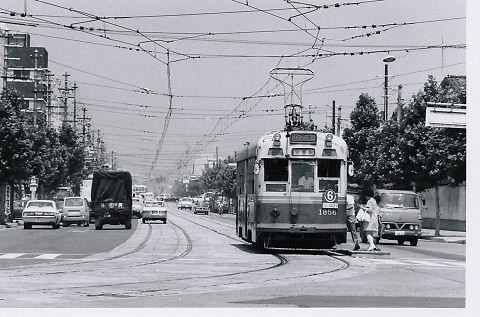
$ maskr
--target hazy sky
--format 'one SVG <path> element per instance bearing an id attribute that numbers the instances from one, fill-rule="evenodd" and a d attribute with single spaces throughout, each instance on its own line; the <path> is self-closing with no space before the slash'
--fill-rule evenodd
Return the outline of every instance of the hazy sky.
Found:
<path id="1" fill-rule="evenodd" d="M 440 82 L 445 75 L 466 75 L 466 48 L 437 48 L 442 45 L 466 45 L 466 1 L 450 0 L 397 0 L 345 2 L 339 7 L 332 6 L 336 1 L 304 1 L 300 3 L 281 1 L 234 1 L 228 0 L 196 1 L 132 1 L 128 0 L 80 1 L 57 0 L 39 1 L 3 0 L 0 5 L 0 22 L 27 22 L 38 26 L 7 25 L 10 30 L 31 33 L 31 46 L 43 46 L 48 50 L 51 69 L 58 81 L 66 71 L 79 87 L 79 99 L 87 109 L 94 128 L 99 128 L 108 150 L 117 152 L 120 166 L 138 177 L 148 174 L 154 160 L 169 106 L 166 49 L 170 51 L 170 72 L 173 110 L 163 145 L 151 175 L 176 173 L 179 160 L 184 162 L 187 170 L 192 170 L 192 154 L 213 157 L 217 146 L 220 156 L 232 155 L 246 141 L 253 140 L 269 130 L 283 127 L 283 106 L 282 87 L 269 76 L 274 67 L 305 67 L 313 71 L 314 77 L 303 86 L 303 104 L 312 106 L 312 117 L 319 127 L 330 122 L 332 100 L 342 107 L 342 118 L 347 119 L 361 93 L 365 92 L 375 98 L 380 110 L 383 109 L 384 58 L 391 53 L 397 60 L 389 64 L 389 113 L 395 109 L 399 85 L 403 86 L 402 96 L 406 103 L 421 89 L 430 73 Z M 10 17 L 10 12 L 23 12 L 26 4 L 27 17 Z M 139 44 L 149 52 L 130 50 Z M 143 94 L 140 88 L 147 88 L 158 94 Z M 306 8 L 306 4 L 323 5 L 315 10 Z M 68 28 L 74 22 L 75 29 Z"/>

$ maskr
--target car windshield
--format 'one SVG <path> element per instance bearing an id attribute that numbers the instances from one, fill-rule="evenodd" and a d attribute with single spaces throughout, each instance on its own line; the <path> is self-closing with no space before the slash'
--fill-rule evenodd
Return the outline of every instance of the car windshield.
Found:
<path id="1" fill-rule="evenodd" d="M 182 202 L 192 202 L 192 199 L 190 198 L 184 198 L 180 199 Z"/>
<path id="2" fill-rule="evenodd" d="M 419 204 L 417 196 L 413 194 L 395 193 L 381 193 L 381 201 L 379 204 L 380 207 L 389 208 L 419 208 Z"/>
<path id="3" fill-rule="evenodd" d="M 28 201 L 27 207 L 53 207 L 53 206 L 52 202 L 42 201 L 30 201 L 29 203 Z"/>
<path id="4" fill-rule="evenodd" d="M 165 204 L 161 201 L 148 201 L 145 203 L 145 207 L 163 207 L 164 205 Z"/>
<path id="5" fill-rule="evenodd" d="M 133 199 L 132 200 L 132 204 L 136 204 L 136 205 L 140 204 L 140 200 L 135 198 Z"/>
<path id="6" fill-rule="evenodd" d="M 81 198 L 66 198 L 64 204 L 65 207 L 78 206 L 83 206 L 83 199 Z"/>

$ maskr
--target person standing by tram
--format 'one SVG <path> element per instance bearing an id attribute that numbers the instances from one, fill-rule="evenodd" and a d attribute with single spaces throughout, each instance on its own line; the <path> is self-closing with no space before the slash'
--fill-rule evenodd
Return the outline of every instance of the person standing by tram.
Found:
<path id="1" fill-rule="evenodd" d="M 372 195 L 367 195 L 371 197 L 367 202 L 366 206 L 360 206 L 360 208 L 367 212 L 370 216 L 370 219 L 367 226 L 366 225 L 365 231 L 369 245 L 367 251 L 381 251 L 375 244 L 375 239 L 378 235 L 380 223 L 380 209 L 378 204 L 381 200 L 381 195 L 377 192 Z"/>
<path id="2" fill-rule="evenodd" d="M 352 238 L 353 241 L 355 245 L 353 250 L 356 251 L 360 249 L 359 240 L 359 234 L 356 228 L 355 207 L 355 203 L 354 196 L 349 194 L 347 194 L 346 216 L 346 223 L 347 227 L 351 234 Z"/>

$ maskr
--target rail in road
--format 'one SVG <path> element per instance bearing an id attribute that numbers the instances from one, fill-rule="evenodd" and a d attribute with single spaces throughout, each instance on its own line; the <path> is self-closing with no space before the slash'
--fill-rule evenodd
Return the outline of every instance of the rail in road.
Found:
<path id="1" fill-rule="evenodd" d="M 11 286 L 8 290 L 0 291 L 0 306 L 7 307 L 71 306 L 73 302 L 80 306 L 88 306 L 88 302 L 107 299 L 199 293 L 260 287 L 271 285 L 285 285 L 322 276 L 329 279 L 345 277 L 341 272 L 350 270 L 349 274 L 360 274 L 371 271 L 371 267 L 359 266 L 352 270 L 349 260 L 327 255 L 310 255 L 306 256 L 275 254 L 256 251 L 237 237 L 231 227 L 217 220 L 170 210 L 167 224 L 139 224 L 137 229 L 130 239 L 121 246 L 109 252 L 81 260 L 25 266 L 9 270 L 0 270 L 0 278 Z M 290 266 L 293 262 L 295 269 Z"/>

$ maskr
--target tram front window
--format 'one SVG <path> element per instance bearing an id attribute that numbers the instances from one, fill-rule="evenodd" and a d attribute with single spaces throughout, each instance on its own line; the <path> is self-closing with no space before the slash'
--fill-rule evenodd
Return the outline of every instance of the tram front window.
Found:
<path id="1" fill-rule="evenodd" d="M 281 181 L 288 182 L 288 161 L 285 159 L 264 159 L 264 181 Z"/>
<path id="2" fill-rule="evenodd" d="M 317 159 L 318 169 L 318 173 L 317 173 L 319 185 L 319 191 L 322 192 L 331 189 L 338 193 L 338 188 L 340 179 L 341 167 L 341 160 L 329 159 Z"/>
<path id="3" fill-rule="evenodd" d="M 293 160 L 291 166 L 292 170 L 292 180 L 293 178 L 292 187 L 292 192 L 314 192 L 314 163 L 312 162 L 303 161 L 293 162 Z"/>

